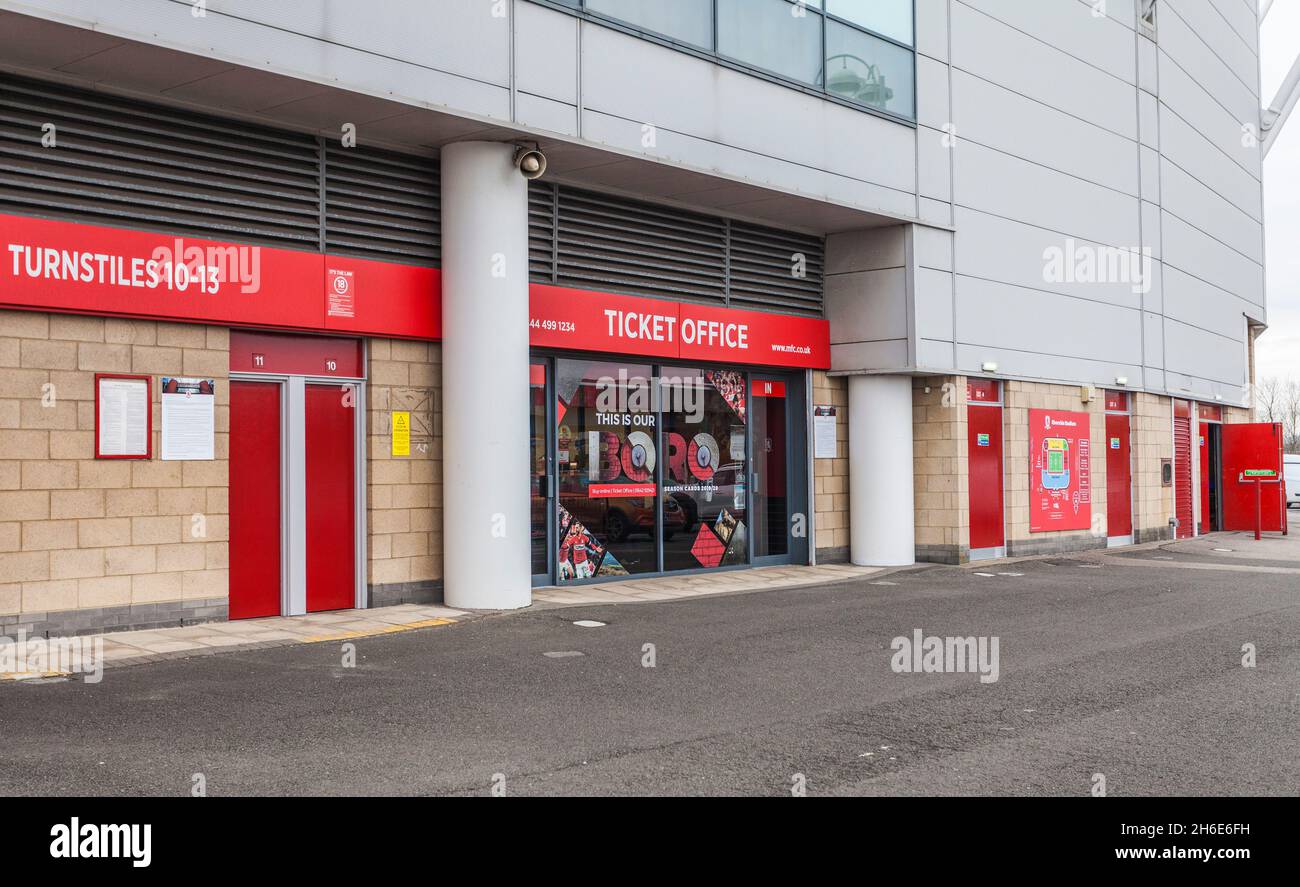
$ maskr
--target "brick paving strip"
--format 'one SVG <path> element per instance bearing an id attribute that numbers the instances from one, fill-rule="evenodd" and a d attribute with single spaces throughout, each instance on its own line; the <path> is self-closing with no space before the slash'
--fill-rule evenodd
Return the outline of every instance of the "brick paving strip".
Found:
<path id="1" fill-rule="evenodd" d="M 102 637 L 104 667 L 135 665 L 154 661 L 294 645 L 343 641 L 449 625 L 475 618 L 491 611 L 468 612 L 439 606 L 408 604 L 364 610 L 353 609 L 286 617 L 272 617 L 83 636 L 77 639 L 82 643 Z M 813 566 L 779 566 L 700 575 L 663 577 L 534 590 L 534 608 L 676 600 L 693 597 L 794 588 L 861 578 L 888 571 L 881 568 L 833 564 Z M 0 674 L 0 681 L 64 677 L 64 672 Z"/>
<path id="2" fill-rule="evenodd" d="M 104 667 L 132 665 L 167 659 L 235 652 L 290 645 L 343 641 L 448 625 L 471 618 L 472 614 L 444 607 L 408 604 L 367 610 L 346 610 L 287 617 L 272 617 L 83 636 L 76 639 L 83 644 L 102 637 Z M 0 674 L 0 681 L 64 676 L 62 672 Z"/>

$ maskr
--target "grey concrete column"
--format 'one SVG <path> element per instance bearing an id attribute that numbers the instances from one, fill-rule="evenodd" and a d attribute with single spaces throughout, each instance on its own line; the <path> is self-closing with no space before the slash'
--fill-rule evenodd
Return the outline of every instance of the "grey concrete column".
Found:
<path id="1" fill-rule="evenodd" d="M 914 475 L 911 378 L 903 375 L 855 375 L 849 377 L 850 557 L 854 565 L 875 566 L 911 565 L 915 560 Z"/>
<path id="2" fill-rule="evenodd" d="M 513 164 L 514 146 L 502 143 L 466 142 L 447 145 L 441 159 L 443 374 L 443 543 L 445 599 L 448 606 L 468 608 L 517 608 L 531 604 L 529 469 L 529 387 L 527 182 Z"/>

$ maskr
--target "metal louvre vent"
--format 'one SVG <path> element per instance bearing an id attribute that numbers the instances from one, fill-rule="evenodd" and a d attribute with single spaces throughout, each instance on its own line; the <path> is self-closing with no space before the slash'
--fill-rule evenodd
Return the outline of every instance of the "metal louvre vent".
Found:
<path id="1" fill-rule="evenodd" d="M 529 187 L 528 202 L 529 265 L 530 281 L 540 283 L 554 283 L 556 275 L 555 252 L 555 230 L 557 189 L 553 186 L 532 182 Z"/>
<path id="2" fill-rule="evenodd" d="M 821 239 L 813 236 L 776 230 L 740 222 L 732 222 L 730 228 L 730 248 L 729 303 L 735 307 L 759 309 L 779 308 L 788 312 L 821 315 L 823 310 L 824 245 Z"/>
<path id="3" fill-rule="evenodd" d="M 552 184 L 533 183 L 529 196 L 530 276 L 533 281 L 594 290 L 821 316 L 824 245 L 820 238 Z M 797 262 L 805 276 L 794 274 Z"/>
<path id="4" fill-rule="evenodd" d="M 348 149 L 312 136 L 183 111 L 41 81 L 0 74 L 0 212 L 166 232 L 222 240 L 420 264 L 437 264 L 440 256 L 440 169 L 436 159 L 363 146 Z M 53 124 L 54 147 L 42 146 L 46 124 Z"/>
<path id="5" fill-rule="evenodd" d="M 325 246 L 327 252 L 354 255 L 381 260 L 436 264 L 440 257 L 440 172 L 438 162 L 433 159 L 362 147 L 350 148 L 327 142 L 324 151 L 325 187 Z"/>
<path id="6" fill-rule="evenodd" d="M 593 288 L 661 298 L 687 298 L 699 301 L 725 302 L 725 221 L 617 198 L 560 188 L 558 193 L 557 284 L 582 288 Z"/>
<path id="7" fill-rule="evenodd" d="M 0 211 L 161 230 L 206 237 L 314 249 L 319 245 L 318 147 L 314 137 L 281 132 L 41 82 L 3 76 L 0 85 Z M 54 146 L 42 146 L 47 124 L 53 124 Z"/>

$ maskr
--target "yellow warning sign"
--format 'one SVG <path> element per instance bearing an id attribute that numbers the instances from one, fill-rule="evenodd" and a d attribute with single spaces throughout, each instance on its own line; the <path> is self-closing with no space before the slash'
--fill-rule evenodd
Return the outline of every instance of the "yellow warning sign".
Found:
<path id="1" fill-rule="evenodd" d="M 410 456 L 410 411 L 393 411 L 391 415 L 392 441 L 392 456 Z"/>

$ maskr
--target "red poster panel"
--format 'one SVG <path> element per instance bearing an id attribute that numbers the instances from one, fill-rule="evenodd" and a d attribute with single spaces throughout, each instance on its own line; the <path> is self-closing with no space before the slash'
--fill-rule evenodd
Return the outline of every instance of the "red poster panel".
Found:
<path id="1" fill-rule="evenodd" d="M 1222 517 L 1224 530 L 1249 531 L 1255 528 L 1257 506 L 1261 516 L 1261 529 L 1267 531 L 1281 531 L 1286 517 L 1280 480 L 1283 476 L 1282 451 L 1282 426 L 1274 423 L 1224 424 L 1220 432 L 1222 474 L 1221 479 Z M 1257 491 L 1256 477 L 1263 479 Z"/>
<path id="2" fill-rule="evenodd" d="M 1131 460 L 1129 416 L 1109 413 L 1105 418 L 1106 430 L 1106 475 L 1108 536 L 1114 538 L 1132 535 Z"/>
<path id="3" fill-rule="evenodd" d="M 968 412 L 968 450 L 969 482 L 968 499 L 970 519 L 969 544 L 971 550 L 998 548 L 1005 544 L 1003 503 L 1003 461 L 1002 407 L 995 405 L 972 405 Z"/>
<path id="4" fill-rule="evenodd" d="M 1055 531 L 1089 529 L 1091 525 L 1091 483 L 1090 418 L 1088 413 L 1034 409 L 1029 411 L 1030 475 L 1030 533 Z"/>
<path id="5" fill-rule="evenodd" d="M 229 545 L 230 588 L 229 617 L 235 619 L 280 615 L 281 611 L 281 386 L 276 383 L 232 380 L 230 384 Z"/>

